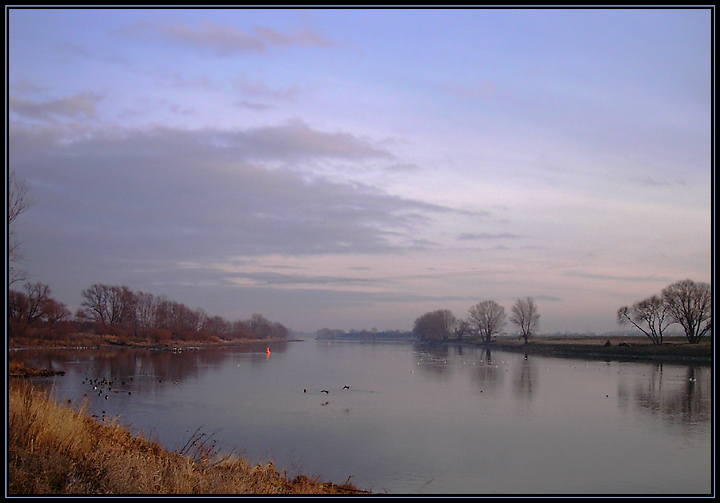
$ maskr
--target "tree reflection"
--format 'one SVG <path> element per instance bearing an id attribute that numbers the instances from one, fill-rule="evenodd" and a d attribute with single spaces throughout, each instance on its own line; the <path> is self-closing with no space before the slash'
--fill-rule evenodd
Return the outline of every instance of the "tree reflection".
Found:
<path id="1" fill-rule="evenodd" d="M 514 381 L 514 389 L 517 395 L 524 396 L 530 399 L 533 389 L 533 385 L 536 378 L 536 374 L 534 365 L 529 359 L 527 354 L 524 354 L 524 357 L 520 364 L 519 370 Z"/>
<path id="2" fill-rule="evenodd" d="M 413 355 L 417 364 L 417 368 L 423 372 L 428 372 L 438 376 L 448 376 L 453 367 L 448 364 L 448 358 L 450 357 L 449 346 L 448 344 L 415 343 L 414 348 Z"/>
<path id="3" fill-rule="evenodd" d="M 23 355 L 27 365 L 39 368 L 49 368 L 55 370 L 70 370 L 74 362 L 81 359 L 87 363 L 85 374 L 86 383 L 103 378 L 106 383 L 112 382 L 116 390 L 129 391 L 147 389 L 165 383 L 178 383 L 189 378 L 195 378 L 239 354 L 248 354 L 251 360 L 266 363 L 266 353 L 267 343 L 259 345 L 251 344 L 219 348 L 205 348 L 198 350 L 173 351 L 130 348 L 99 348 L 76 350 L 30 350 Z M 288 342 L 272 343 L 272 351 L 278 353 L 286 351 Z"/>
<path id="4" fill-rule="evenodd" d="M 689 365 L 683 371 L 678 373 L 676 367 L 665 368 L 662 363 L 651 366 L 650 377 L 637 382 L 632 393 L 621 387 L 621 393 L 625 396 L 642 411 L 650 413 L 668 423 L 681 426 L 686 429 L 691 429 L 699 424 L 706 424 L 710 419 L 711 415 L 712 399 L 711 376 L 709 367 Z"/>
<path id="5" fill-rule="evenodd" d="M 493 358 L 490 347 L 484 347 L 480 349 L 477 361 L 475 363 L 475 370 L 473 378 L 480 388 L 482 393 L 486 390 L 494 390 L 498 388 L 501 383 L 504 372 L 499 369 L 497 363 Z"/>

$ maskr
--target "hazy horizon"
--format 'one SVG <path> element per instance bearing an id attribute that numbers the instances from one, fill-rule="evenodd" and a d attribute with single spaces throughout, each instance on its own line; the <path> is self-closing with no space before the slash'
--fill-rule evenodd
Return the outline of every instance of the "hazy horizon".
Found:
<path id="1" fill-rule="evenodd" d="M 294 330 L 311 333 L 321 328 L 411 330 L 415 319 L 426 312 L 446 308 L 462 319 L 473 304 L 492 299 L 509 311 L 517 298 L 533 297 L 541 315 L 539 333 L 617 331 L 616 309 L 643 299 L 682 279 L 712 283 L 713 207 L 712 8 L 562 9 L 65 9 L 6 7 L 7 166 L 27 182 L 32 206 L 18 219 L 17 233 L 25 252 L 28 281 L 49 284 L 53 297 L 76 312 L 83 290 L 98 282 L 151 293 L 233 320 L 259 313 Z"/>

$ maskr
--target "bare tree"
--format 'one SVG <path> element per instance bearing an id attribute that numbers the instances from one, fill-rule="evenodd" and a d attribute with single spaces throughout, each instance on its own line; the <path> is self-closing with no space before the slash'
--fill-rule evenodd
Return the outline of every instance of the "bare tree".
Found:
<path id="1" fill-rule="evenodd" d="M 456 324 L 457 320 L 451 311 L 446 309 L 441 309 L 435 311 L 426 313 L 415 320 L 413 332 L 416 336 L 422 340 L 445 340 L 449 339 L 451 333 Z"/>
<path id="2" fill-rule="evenodd" d="M 50 298 L 50 286 L 39 283 L 36 284 L 26 283 L 27 307 L 25 311 L 25 315 L 27 322 L 31 324 L 44 315 L 44 307 Z"/>
<path id="3" fill-rule="evenodd" d="M 82 291 L 82 295 L 85 299 L 81 305 L 84 309 L 83 314 L 87 318 L 100 323 L 104 328 L 109 325 L 114 326 L 118 326 L 125 323 L 130 324 L 134 323 L 135 313 L 135 297 L 130 289 L 125 286 L 109 286 L 101 284 L 96 284 Z"/>
<path id="4" fill-rule="evenodd" d="M 25 286 L 25 292 L 10 290 L 8 294 L 8 329 L 10 335 L 25 335 L 27 328 L 52 327 L 58 322 L 69 317 L 70 313 L 66 306 L 52 298 L 49 286 L 40 283 L 32 284 L 28 282 Z"/>
<path id="5" fill-rule="evenodd" d="M 470 324 L 465 320 L 458 320 L 455 324 L 454 329 L 455 338 L 460 342 L 466 334 L 470 332 Z"/>
<path id="6" fill-rule="evenodd" d="M 506 316 L 504 308 L 494 301 L 485 301 L 472 306 L 469 311 L 469 317 L 468 321 L 474 331 L 480 335 L 481 339 L 488 343 L 492 341 L 492 336 L 499 333 L 501 329 L 506 323 Z"/>
<path id="7" fill-rule="evenodd" d="M 135 323 L 137 332 L 143 333 L 155 328 L 156 316 L 156 298 L 150 293 L 138 292 L 135 296 Z"/>
<path id="8" fill-rule="evenodd" d="M 619 324 L 623 324 L 629 322 L 648 336 L 655 345 L 662 346 L 663 338 L 663 331 L 674 322 L 668 311 L 668 305 L 665 300 L 655 295 L 636 303 L 631 307 L 624 306 L 619 309 L 617 315 Z"/>
<path id="9" fill-rule="evenodd" d="M 683 327 L 689 344 L 697 344 L 703 336 L 712 332 L 712 293 L 709 283 L 696 283 L 688 279 L 673 284 L 665 288 L 662 292 L 663 299 L 667 304 L 668 313 L 672 319 Z"/>
<path id="10" fill-rule="evenodd" d="M 525 299 L 518 299 L 512 308 L 512 314 L 510 321 L 518 326 L 522 337 L 524 337 L 526 345 L 528 342 L 528 338 L 532 336 L 538 326 L 540 316 L 537 307 L 532 298 L 528 297 Z"/>
<path id="11" fill-rule="evenodd" d="M 81 292 L 82 296 L 86 299 L 81 303 L 83 316 L 89 319 L 99 323 L 104 326 L 109 322 L 108 305 L 108 286 L 100 284 L 96 284 Z"/>
<path id="12" fill-rule="evenodd" d="M 7 197 L 8 225 L 7 229 L 8 235 L 8 244 L 9 274 L 8 276 L 9 286 L 18 281 L 25 280 L 27 275 L 25 270 L 17 268 L 24 258 L 20 243 L 17 238 L 16 225 L 16 219 L 27 210 L 31 203 L 28 198 L 28 189 L 24 180 L 18 176 L 15 172 L 11 171 L 8 177 Z"/>

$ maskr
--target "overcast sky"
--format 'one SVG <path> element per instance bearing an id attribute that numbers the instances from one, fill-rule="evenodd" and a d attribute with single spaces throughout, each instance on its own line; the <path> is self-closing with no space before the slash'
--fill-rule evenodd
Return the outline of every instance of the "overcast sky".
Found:
<path id="1" fill-rule="evenodd" d="M 712 10 L 706 9 L 513 10 L 497 9 L 298 10 L 282 9 L 187 10 L 29 9 L 6 9 L 7 45 L 8 166 L 27 182 L 34 205 L 17 221 L 31 281 L 49 285 L 54 297 L 74 312 L 82 302 L 81 291 L 95 283 L 125 285 L 236 321 L 257 312 L 294 330 L 341 329 L 410 329 L 418 316 L 441 307 L 464 319 L 472 304 L 493 299 L 509 311 L 517 298 L 531 296 L 539 307 L 541 333 L 617 330 L 616 311 L 685 278 L 711 283 L 712 263 Z"/>

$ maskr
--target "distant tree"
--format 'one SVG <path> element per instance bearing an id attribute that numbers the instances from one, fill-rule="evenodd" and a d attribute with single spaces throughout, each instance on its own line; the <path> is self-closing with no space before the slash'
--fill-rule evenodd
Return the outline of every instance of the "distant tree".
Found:
<path id="1" fill-rule="evenodd" d="M 289 334 L 288 329 L 278 322 L 272 323 L 259 313 L 254 313 L 251 317 L 245 324 L 249 329 L 250 333 L 256 338 L 261 339 L 285 339 Z"/>
<path id="2" fill-rule="evenodd" d="M 510 321 L 518 326 L 522 337 L 524 337 L 526 345 L 528 342 L 528 338 L 531 337 L 538 327 L 540 315 L 533 299 L 529 297 L 525 299 L 518 299 L 512 308 L 512 313 Z"/>
<path id="3" fill-rule="evenodd" d="M 96 284 L 81 292 L 84 299 L 76 315 L 76 323 L 93 323 L 101 329 L 113 334 L 127 335 L 133 330 L 135 336 L 141 336 L 160 342 L 173 339 L 180 340 L 208 340 L 214 337 L 229 339 L 286 339 L 289 335 L 289 330 L 280 323 L 272 322 L 259 314 L 253 314 L 250 320 L 230 322 L 219 316 L 211 316 L 201 309 L 192 309 L 182 303 L 170 300 L 163 296 L 155 297 L 151 294 L 141 292 L 135 293 L 125 286 L 112 286 Z M 21 299 L 11 299 L 15 304 Z"/>
<path id="4" fill-rule="evenodd" d="M 45 305 L 50 298 L 50 286 L 39 283 L 34 284 L 28 283 L 26 285 L 26 303 L 24 311 L 24 317 L 28 324 L 32 324 L 37 320 L 42 318 Z"/>
<path id="5" fill-rule="evenodd" d="M 54 299 L 50 298 L 43 304 L 43 319 L 47 324 L 51 328 L 55 327 L 58 322 L 69 320 L 71 316 L 71 313 L 65 304 L 59 302 Z"/>
<path id="6" fill-rule="evenodd" d="M 80 292 L 85 300 L 81 303 L 82 309 L 80 313 L 78 313 L 79 317 L 97 322 L 104 326 L 108 323 L 109 314 L 108 313 L 108 287 L 101 284 L 96 284 Z"/>
<path id="7" fill-rule="evenodd" d="M 8 291 L 8 324 L 11 335 L 21 335 L 26 334 L 28 329 L 46 328 L 50 329 L 58 322 L 70 317 L 70 312 L 65 305 L 52 298 L 49 286 L 39 283 L 34 284 L 26 283 L 24 292 L 13 290 Z"/>
<path id="8" fill-rule="evenodd" d="M 617 315 L 619 324 L 624 324 L 629 322 L 650 338 L 654 345 L 661 346 L 663 341 L 663 331 L 674 322 L 668 312 L 668 303 L 662 298 L 655 295 L 634 304 L 630 307 L 624 306 L 619 309 Z"/>
<path id="9" fill-rule="evenodd" d="M 8 320 L 17 324 L 23 320 L 25 311 L 27 304 L 27 296 L 22 292 L 15 290 L 9 290 L 7 296 L 8 306 L 7 304 Z"/>
<path id="10" fill-rule="evenodd" d="M 665 288 L 662 292 L 663 299 L 667 306 L 667 310 L 671 318 L 682 326 L 690 344 L 697 344 L 702 337 L 712 332 L 712 293 L 709 283 L 696 283 L 688 279 L 673 284 Z"/>
<path id="11" fill-rule="evenodd" d="M 28 189 L 24 180 L 17 175 L 14 171 L 10 171 L 8 178 L 7 195 L 7 202 L 8 206 L 7 211 L 8 218 L 7 231 L 7 256 L 9 264 L 8 286 L 25 279 L 27 275 L 25 271 L 18 268 L 23 259 L 23 253 L 17 236 L 16 221 L 19 216 L 26 211 L 31 204 L 28 197 Z"/>
<path id="12" fill-rule="evenodd" d="M 475 305 L 470 308 L 468 321 L 472 329 L 486 342 L 491 342 L 492 336 L 498 334 L 506 321 L 505 309 L 494 301 L 484 301 Z"/>
<path id="13" fill-rule="evenodd" d="M 249 328 L 245 322 L 241 320 L 236 320 L 231 323 L 231 330 L 229 336 L 234 339 L 247 339 L 252 338 Z"/>
<path id="14" fill-rule="evenodd" d="M 419 339 L 427 341 L 442 340 L 448 340 L 457 322 L 457 320 L 450 310 L 444 309 L 426 313 L 415 320 L 413 332 Z"/>
<path id="15" fill-rule="evenodd" d="M 154 314 L 154 327 L 160 329 L 168 330 L 169 331 L 172 325 L 172 302 L 163 295 L 155 299 Z"/>
<path id="16" fill-rule="evenodd" d="M 470 324 L 465 320 L 458 320 L 455 325 L 454 330 L 455 337 L 458 341 L 462 340 L 464 336 L 470 332 Z"/>
<path id="17" fill-rule="evenodd" d="M 279 339 L 284 339 L 288 338 L 290 332 L 285 326 L 278 322 L 274 322 L 272 325 L 272 338 Z"/>
<path id="18" fill-rule="evenodd" d="M 271 327 L 271 323 L 265 317 L 258 313 L 254 313 L 251 317 L 247 324 L 251 332 L 256 338 L 260 339 L 264 339 L 270 337 Z"/>
<path id="19" fill-rule="evenodd" d="M 335 329 L 323 328 L 316 331 L 316 339 L 320 339 L 324 340 L 329 339 L 334 339 L 343 335 L 344 331 L 340 329 Z"/>
<path id="20" fill-rule="evenodd" d="M 145 333 L 157 327 L 155 325 L 156 318 L 155 314 L 156 306 L 156 299 L 152 294 L 148 293 L 139 292 L 135 294 L 135 300 L 134 304 L 135 308 L 135 313 L 134 317 L 136 333 Z"/>
<path id="21" fill-rule="evenodd" d="M 125 286 L 110 286 L 102 284 L 96 284 L 81 292 L 85 300 L 81 304 L 83 310 L 81 314 L 83 317 L 98 323 L 105 329 L 109 326 L 118 327 L 124 324 L 130 325 L 134 324 L 135 312 L 135 297 L 131 290 Z"/>
<path id="22" fill-rule="evenodd" d="M 174 337 L 184 340 L 190 340 L 194 338 L 198 331 L 201 325 L 201 314 L 198 310 L 194 310 L 179 302 L 171 301 L 169 304 L 169 328 Z"/>
<path id="23" fill-rule="evenodd" d="M 203 324 L 203 329 L 209 333 L 219 337 L 226 337 L 230 334 L 232 326 L 230 322 L 219 316 L 213 316 L 207 318 Z"/>

